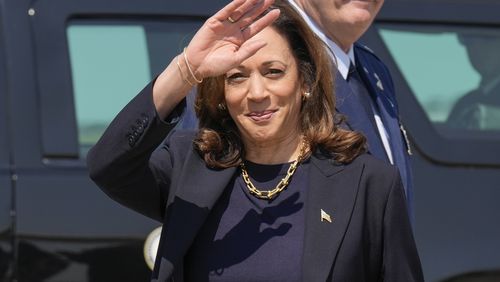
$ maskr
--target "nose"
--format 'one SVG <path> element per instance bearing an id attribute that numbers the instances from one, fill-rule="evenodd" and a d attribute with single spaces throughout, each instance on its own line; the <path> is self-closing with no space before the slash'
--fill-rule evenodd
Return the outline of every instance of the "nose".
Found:
<path id="1" fill-rule="evenodd" d="M 266 85 L 265 78 L 260 75 L 256 74 L 255 74 L 250 77 L 249 82 L 249 86 L 247 98 L 256 102 L 262 101 L 268 97 L 267 89 Z"/>

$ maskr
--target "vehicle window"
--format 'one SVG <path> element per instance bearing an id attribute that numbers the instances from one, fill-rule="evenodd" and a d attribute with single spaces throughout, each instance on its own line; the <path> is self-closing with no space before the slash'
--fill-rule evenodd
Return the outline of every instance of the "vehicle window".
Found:
<path id="1" fill-rule="evenodd" d="M 422 25 L 404 25 L 382 24 L 379 29 L 380 35 L 421 106 L 439 134 L 445 137 L 474 138 L 478 136 L 470 133 L 476 133 L 483 137 L 500 138 L 500 58 L 497 53 L 500 48 L 500 29 L 481 27 Z"/>
<path id="2" fill-rule="evenodd" d="M 134 96 L 165 67 L 172 57 L 180 53 L 194 31 L 202 22 L 196 21 L 126 22 L 92 22 L 80 20 L 71 22 L 67 29 L 67 34 L 73 83 L 74 97 L 79 137 L 80 155 L 84 156 L 90 147 L 96 142 L 112 119 L 127 102 Z"/>

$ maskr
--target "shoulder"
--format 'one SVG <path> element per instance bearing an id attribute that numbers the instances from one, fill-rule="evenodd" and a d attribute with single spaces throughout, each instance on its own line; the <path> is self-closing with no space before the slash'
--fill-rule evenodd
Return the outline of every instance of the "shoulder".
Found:
<path id="1" fill-rule="evenodd" d="M 463 106 L 469 104 L 476 103 L 482 100 L 482 96 L 480 92 L 481 91 L 473 90 L 464 95 L 458 100 L 456 104 L 459 105 Z"/>
<path id="2" fill-rule="evenodd" d="M 182 148 L 191 147 L 192 142 L 195 138 L 197 132 L 198 131 L 194 130 L 174 129 L 169 135 L 165 141 L 165 144 L 172 147 L 177 147 Z"/>
<path id="3" fill-rule="evenodd" d="M 168 149 L 169 151 L 184 154 L 193 149 L 193 142 L 198 132 L 197 130 L 175 129 L 168 135 L 164 142 L 163 147 Z"/>
<path id="4" fill-rule="evenodd" d="M 367 46 L 361 43 L 357 42 L 355 42 L 353 46 L 354 50 L 354 51 L 358 57 L 361 57 L 358 59 L 364 60 L 368 60 L 379 63 L 383 65 L 384 65 L 383 61 L 378 57 L 374 51 Z"/>
<path id="5" fill-rule="evenodd" d="M 355 55 L 358 61 L 365 67 L 369 66 L 373 71 L 380 73 L 386 73 L 390 78 L 390 73 L 388 68 L 384 62 L 378 57 L 374 51 L 367 46 L 362 44 L 356 41 L 353 46 Z"/>
<path id="6" fill-rule="evenodd" d="M 173 164 L 179 161 L 185 160 L 189 152 L 193 150 L 193 141 L 198 131 L 192 130 L 182 130 L 173 129 L 164 141 L 162 145 L 157 148 L 154 152 L 150 160 L 153 165 L 160 165 L 167 161 L 173 166 Z"/>
<path id="7" fill-rule="evenodd" d="M 355 175 L 361 174 L 361 178 L 375 178 L 392 179 L 398 176 L 398 171 L 396 167 L 386 162 L 379 159 L 368 153 L 364 153 L 358 156 L 348 163 L 342 163 L 335 160 L 335 157 L 323 152 L 318 152 L 313 155 L 314 156 L 313 160 L 318 168 L 325 172 L 326 175 L 333 174 L 337 172 L 349 173 Z"/>
<path id="8" fill-rule="evenodd" d="M 359 156 L 349 165 L 358 166 L 362 166 L 362 170 L 361 181 L 364 187 L 373 187 L 377 189 L 381 189 L 389 191 L 395 186 L 400 185 L 401 181 L 399 173 L 397 167 L 380 160 L 369 154 L 366 153 Z"/>
<path id="9" fill-rule="evenodd" d="M 357 165 L 362 167 L 361 175 L 359 179 L 358 192 L 358 200 L 363 208 L 369 210 L 375 218 L 384 218 L 384 212 L 388 205 L 393 205 L 395 204 L 405 206 L 405 196 L 403 186 L 399 172 L 395 166 L 380 160 L 368 154 L 363 154 L 356 158 L 352 163 L 352 165 Z M 407 210 L 402 208 L 401 212 Z"/>
<path id="10" fill-rule="evenodd" d="M 361 164 L 366 168 L 364 169 L 371 172 L 380 173 L 391 173 L 394 171 L 398 171 L 396 167 L 386 162 L 379 159 L 368 153 L 363 153 L 357 157 L 353 160 L 352 164 Z"/>
<path id="11" fill-rule="evenodd" d="M 370 48 L 360 43 L 356 42 L 353 46 L 356 59 L 361 65 L 369 76 L 376 79 L 371 79 L 372 83 L 382 83 L 384 92 L 389 93 L 394 93 L 394 87 L 392 77 L 388 67 L 386 65 Z M 392 99 L 394 103 L 395 102 L 393 97 Z"/>

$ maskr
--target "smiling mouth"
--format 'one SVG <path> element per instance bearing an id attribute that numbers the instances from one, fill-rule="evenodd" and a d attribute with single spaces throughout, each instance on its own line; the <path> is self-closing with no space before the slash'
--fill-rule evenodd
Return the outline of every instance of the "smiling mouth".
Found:
<path id="1" fill-rule="evenodd" d="M 250 118 L 254 121 L 257 122 L 266 121 L 270 119 L 276 111 L 277 110 L 265 110 L 267 111 L 253 112 L 245 115 Z"/>
<path id="2" fill-rule="evenodd" d="M 376 0 L 352 0 L 352 2 L 360 2 L 371 3 L 371 2 L 375 3 L 378 1 Z"/>

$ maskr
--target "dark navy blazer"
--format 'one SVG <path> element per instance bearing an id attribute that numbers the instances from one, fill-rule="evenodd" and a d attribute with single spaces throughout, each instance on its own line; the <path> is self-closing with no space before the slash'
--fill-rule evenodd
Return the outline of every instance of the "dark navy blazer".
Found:
<path id="1" fill-rule="evenodd" d="M 413 203 L 413 197 L 412 174 L 409 155 L 410 149 L 409 141 L 404 128 L 400 120 L 399 112 L 396 99 L 394 85 L 389 71 L 385 64 L 367 47 L 355 42 L 354 49 L 356 61 L 356 65 L 368 91 L 372 97 L 372 100 L 378 109 L 382 121 L 389 136 L 391 149 L 394 163 L 398 168 L 404 185 L 409 211 L 412 219 Z M 347 83 L 338 72 L 335 81 L 336 109 L 341 113 L 347 117 L 347 124 L 351 129 L 364 133 L 367 138 L 369 152 L 379 159 L 389 162 L 388 157 L 382 143 L 378 130 L 369 120 L 369 114 L 366 110 L 360 103 L 353 99 L 352 91 Z"/>
<path id="2" fill-rule="evenodd" d="M 237 170 L 236 168 L 220 169 L 209 168 L 193 147 L 194 131 L 172 130 L 184 106 L 180 104 L 164 122 L 157 117 L 152 98 L 152 88 L 151 83 L 121 111 L 89 153 L 87 159 L 91 177 L 107 195 L 126 206 L 163 223 L 163 227 L 152 281 L 183 281 L 184 265 L 184 258 L 210 211 Z M 396 169 L 366 154 L 347 165 L 339 164 L 330 159 L 318 154 L 312 156 L 309 174 L 308 195 L 305 205 L 305 223 L 302 265 L 302 281 L 373 281 L 400 282 L 423 281 L 420 263 L 407 213 L 401 180 Z M 331 216 L 333 222 L 321 221 L 322 210 Z M 170 132 L 163 146 L 159 146 Z"/>
<path id="3" fill-rule="evenodd" d="M 399 118 L 399 112 L 397 104 L 393 82 L 388 69 L 378 57 L 369 49 L 366 46 L 356 43 L 354 47 L 356 62 L 360 75 L 379 110 L 380 116 L 389 135 L 394 164 L 398 167 L 404 186 L 410 218 L 412 219 L 413 201 L 412 176 L 409 155 L 409 143 Z M 335 80 L 336 110 L 347 118 L 347 126 L 351 129 L 361 132 L 367 137 L 369 153 L 382 160 L 389 162 L 388 157 L 384 148 L 377 128 L 373 123 L 369 122 L 371 113 L 368 113 L 364 107 L 355 99 L 351 89 L 344 78 L 337 71 Z M 193 129 L 197 128 L 197 120 L 192 106 L 194 101 L 194 90 L 188 97 L 187 101 L 188 107 L 186 113 L 181 122 L 180 128 L 187 129 Z"/>

